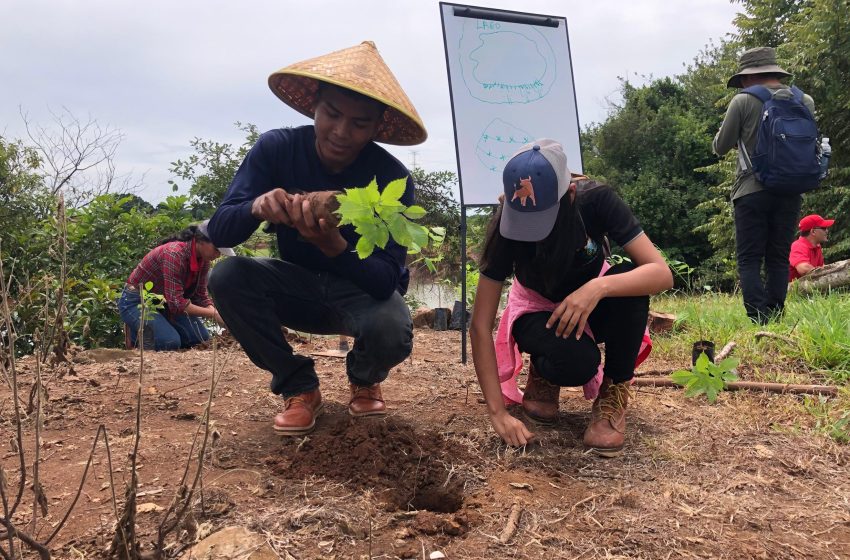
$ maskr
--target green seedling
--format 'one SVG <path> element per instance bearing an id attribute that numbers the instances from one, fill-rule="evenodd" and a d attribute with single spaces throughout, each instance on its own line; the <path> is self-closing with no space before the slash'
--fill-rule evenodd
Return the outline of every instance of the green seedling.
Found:
<path id="1" fill-rule="evenodd" d="M 719 393 L 725 389 L 727 384 L 738 379 L 735 369 L 738 364 L 738 360 L 734 358 L 728 358 L 717 364 L 712 363 L 703 351 L 697 359 L 691 370 L 677 370 L 670 375 L 674 383 L 684 386 L 686 397 L 695 397 L 701 394 L 705 394 L 710 403 L 714 403 Z"/>
<path id="2" fill-rule="evenodd" d="M 163 295 L 154 293 L 152 291 L 154 284 L 150 280 L 142 286 L 141 293 L 142 303 L 138 304 L 142 310 L 145 321 L 150 321 L 153 313 L 147 310 L 154 310 L 164 305 L 165 303 L 165 299 Z"/>
<path id="3" fill-rule="evenodd" d="M 397 243 L 407 248 L 409 254 L 419 253 L 430 241 L 442 241 L 446 232 L 441 228 L 429 228 L 413 222 L 425 216 L 426 210 L 419 205 L 406 206 L 399 201 L 406 188 L 407 177 L 391 181 L 381 192 L 375 179 L 365 187 L 345 189 L 344 193 L 336 195 L 340 206 L 336 212 L 340 219 L 340 225 L 352 224 L 360 236 L 356 248 L 359 257 L 364 260 L 377 248 L 384 249 L 391 236 Z"/>

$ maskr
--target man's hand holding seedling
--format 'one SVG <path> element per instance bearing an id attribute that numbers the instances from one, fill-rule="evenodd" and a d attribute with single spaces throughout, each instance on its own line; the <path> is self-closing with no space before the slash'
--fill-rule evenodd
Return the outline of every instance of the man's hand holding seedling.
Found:
<path id="1" fill-rule="evenodd" d="M 323 205 L 317 208 L 313 203 L 316 199 L 307 195 L 294 194 L 285 203 L 286 211 L 291 222 L 292 227 L 296 228 L 302 237 L 319 248 L 326 256 L 331 257 L 337 256 L 347 248 L 347 242 L 342 236 L 337 226 L 338 222 L 325 213 Z"/>
<path id="2" fill-rule="evenodd" d="M 281 224 L 292 227 L 293 225 L 285 206 L 287 201 L 291 199 L 291 195 L 281 188 L 277 188 L 258 197 L 252 203 L 251 213 L 255 218 L 275 224 Z"/>

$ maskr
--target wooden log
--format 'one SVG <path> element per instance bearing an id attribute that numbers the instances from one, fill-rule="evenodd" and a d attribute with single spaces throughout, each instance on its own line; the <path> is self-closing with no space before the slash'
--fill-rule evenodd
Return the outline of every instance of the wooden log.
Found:
<path id="1" fill-rule="evenodd" d="M 826 292 L 833 288 L 845 286 L 850 286 L 850 260 L 842 260 L 814 269 L 805 276 L 799 279 L 794 283 L 800 292 L 807 294 L 817 291 Z"/>
<path id="2" fill-rule="evenodd" d="M 763 391 L 775 393 L 810 394 L 816 394 L 834 396 L 839 392 L 837 386 L 791 384 L 760 382 L 737 381 L 726 384 L 726 390 L 748 390 Z M 636 386 L 672 387 L 679 388 L 683 387 L 675 383 L 668 377 L 635 377 L 632 383 Z"/>

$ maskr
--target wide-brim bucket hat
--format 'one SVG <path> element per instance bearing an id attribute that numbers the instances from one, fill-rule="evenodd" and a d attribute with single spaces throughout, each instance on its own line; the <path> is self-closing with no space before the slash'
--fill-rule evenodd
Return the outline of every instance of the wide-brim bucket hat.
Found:
<path id="1" fill-rule="evenodd" d="M 424 142 L 427 137 L 427 131 L 415 108 L 382 58 L 373 42 L 365 41 L 358 45 L 287 66 L 271 74 L 268 80 L 269 86 L 278 98 L 303 115 L 314 118 L 321 81 L 351 90 L 383 103 L 386 107 L 375 138 L 379 142 L 397 145 L 415 145 Z"/>
<path id="2" fill-rule="evenodd" d="M 745 75 L 770 73 L 788 76 L 792 75 L 777 65 L 775 49 L 768 47 L 757 47 L 746 51 L 741 55 L 737 72 L 727 81 L 727 87 L 734 88 L 742 88 L 741 77 Z"/>

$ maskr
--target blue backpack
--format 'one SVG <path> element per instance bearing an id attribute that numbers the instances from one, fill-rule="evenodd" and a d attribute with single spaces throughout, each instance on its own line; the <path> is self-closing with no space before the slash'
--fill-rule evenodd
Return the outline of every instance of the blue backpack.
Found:
<path id="1" fill-rule="evenodd" d="M 784 99 L 776 98 L 769 89 L 761 85 L 757 85 L 742 90 L 742 92 L 755 96 L 764 103 L 754 153 L 750 155 L 743 149 L 744 155 L 749 158 L 752 170 L 757 180 L 768 190 L 785 194 L 799 194 L 818 188 L 820 181 L 820 152 L 818 140 L 819 132 L 812 114 L 803 102 L 803 92 L 795 87 L 790 87 L 794 97 Z"/>

